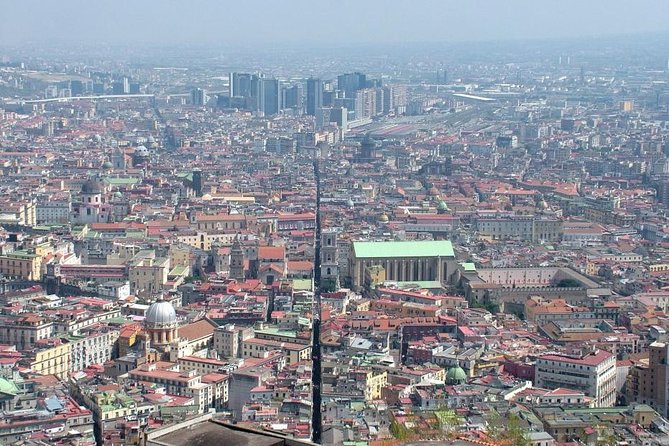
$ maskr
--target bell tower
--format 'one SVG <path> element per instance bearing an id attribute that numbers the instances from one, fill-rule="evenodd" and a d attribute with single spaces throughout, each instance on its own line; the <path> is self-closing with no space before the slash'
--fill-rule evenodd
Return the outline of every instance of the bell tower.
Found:
<path id="1" fill-rule="evenodd" d="M 238 235 L 234 241 L 231 248 L 230 257 L 230 266 L 229 268 L 230 272 L 229 277 L 238 280 L 244 280 L 245 276 L 244 267 L 244 254 L 239 237 Z"/>

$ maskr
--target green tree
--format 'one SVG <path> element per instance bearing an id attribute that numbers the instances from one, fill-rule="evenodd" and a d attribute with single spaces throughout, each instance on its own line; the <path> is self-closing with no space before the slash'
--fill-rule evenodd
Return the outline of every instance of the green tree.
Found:
<path id="1" fill-rule="evenodd" d="M 520 418 L 514 414 L 509 414 L 504 420 L 498 412 L 493 410 L 486 416 L 486 428 L 488 436 L 510 446 L 531 446 L 531 442 L 528 437 L 526 429 L 522 426 Z"/>
<path id="2" fill-rule="evenodd" d="M 615 434 L 611 428 L 603 425 L 598 425 L 596 428 L 597 434 L 597 438 L 596 442 L 597 446 L 616 446 L 617 442 L 617 439 Z"/>
<path id="3" fill-rule="evenodd" d="M 322 279 L 320 285 L 321 291 L 326 293 L 338 291 L 336 289 L 336 282 L 334 279 L 328 278 L 326 279 Z"/>
<path id="4" fill-rule="evenodd" d="M 520 419 L 517 415 L 513 414 L 509 414 L 507 421 L 507 427 L 504 436 L 509 442 L 511 446 L 531 446 L 531 441 L 530 441 L 526 431 L 521 424 Z"/>
<path id="5" fill-rule="evenodd" d="M 399 440 L 408 440 L 411 435 L 411 431 L 405 427 L 403 423 L 399 423 L 394 418 L 390 425 L 389 430 L 393 437 Z"/>
<path id="6" fill-rule="evenodd" d="M 557 287 L 563 288 L 574 287 L 581 287 L 581 283 L 577 280 L 568 278 L 567 279 L 563 279 L 561 280 L 557 283 Z"/>
<path id="7" fill-rule="evenodd" d="M 487 414 L 485 418 L 486 424 L 486 429 L 489 437 L 494 438 L 499 438 L 502 433 L 504 428 L 504 424 L 502 419 L 500 415 L 497 411 L 493 409 Z"/>
<path id="8" fill-rule="evenodd" d="M 438 428 L 443 431 L 447 433 L 447 435 L 451 436 L 461 427 L 464 422 L 463 418 L 457 415 L 455 411 L 447 409 L 443 409 L 435 412 L 436 419 L 438 420 Z"/>

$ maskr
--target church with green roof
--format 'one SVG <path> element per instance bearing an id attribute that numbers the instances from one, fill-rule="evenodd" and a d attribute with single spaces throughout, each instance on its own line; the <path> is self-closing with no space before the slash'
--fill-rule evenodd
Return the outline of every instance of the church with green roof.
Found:
<path id="1" fill-rule="evenodd" d="M 434 241 L 382 241 L 378 242 L 362 241 L 355 241 L 352 246 L 350 271 L 353 287 L 357 290 L 364 286 L 367 268 L 381 266 L 386 281 L 408 282 L 417 281 L 447 281 L 450 275 L 457 267 L 454 250 L 450 241 L 442 240 Z"/>

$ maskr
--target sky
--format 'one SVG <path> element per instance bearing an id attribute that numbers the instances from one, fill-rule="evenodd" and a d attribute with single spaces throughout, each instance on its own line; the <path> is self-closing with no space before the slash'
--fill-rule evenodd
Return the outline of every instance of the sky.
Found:
<path id="1" fill-rule="evenodd" d="M 386 43 L 489 41 L 575 38 L 627 34 L 669 32 L 669 1 L 663 0 L 270 0 L 113 0 L 0 0 L 0 45 L 99 44 L 142 44 L 242 46 L 271 46 L 279 44 L 340 45 Z"/>

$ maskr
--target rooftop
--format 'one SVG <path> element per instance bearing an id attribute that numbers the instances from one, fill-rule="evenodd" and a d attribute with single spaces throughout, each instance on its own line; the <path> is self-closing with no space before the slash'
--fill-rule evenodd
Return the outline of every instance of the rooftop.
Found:
<path id="1" fill-rule="evenodd" d="M 366 242 L 358 241 L 352 243 L 356 258 L 394 258 L 417 257 L 454 257 L 454 252 L 451 241 L 399 241 L 377 242 Z"/>
<path id="2" fill-rule="evenodd" d="M 174 445 L 207 446 L 211 445 L 242 446 L 291 446 L 314 445 L 311 442 L 286 438 L 277 434 L 238 427 L 214 421 L 191 424 L 186 428 L 166 433 L 149 441 L 148 445 Z"/>

